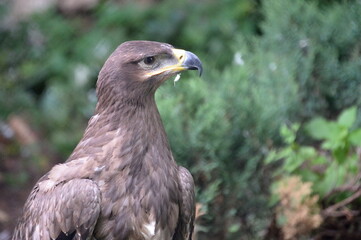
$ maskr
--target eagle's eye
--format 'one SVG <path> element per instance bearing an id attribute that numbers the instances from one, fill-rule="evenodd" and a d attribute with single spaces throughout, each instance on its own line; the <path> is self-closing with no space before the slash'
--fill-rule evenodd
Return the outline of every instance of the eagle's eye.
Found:
<path id="1" fill-rule="evenodd" d="M 156 69 L 161 63 L 159 56 L 147 56 L 149 57 L 145 57 L 138 62 L 138 63 L 143 69 L 147 70 Z"/>
<path id="2" fill-rule="evenodd" d="M 146 57 L 143 61 L 146 65 L 150 65 L 154 63 L 155 59 L 155 57 L 153 56 L 148 56 L 150 57 Z"/>

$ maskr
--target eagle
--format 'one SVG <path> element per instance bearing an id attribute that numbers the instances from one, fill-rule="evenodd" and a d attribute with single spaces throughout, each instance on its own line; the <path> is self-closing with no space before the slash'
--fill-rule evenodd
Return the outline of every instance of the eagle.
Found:
<path id="1" fill-rule="evenodd" d="M 38 181 L 32 190 L 26 202 L 21 216 L 14 231 L 12 240 L 162 240 L 191 240 L 194 225 L 195 207 L 194 181 L 189 171 L 175 162 L 156 104 L 154 95 L 158 87 L 169 78 L 185 70 L 197 70 L 202 74 L 202 64 L 198 57 L 191 52 L 175 48 L 169 44 L 150 41 L 128 41 L 119 45 L 106 61 L 99 73 L 96 88 L 98 100 L 94 114 L 90 119 L 84 135 L 66 162 L 56 165 Z"/>

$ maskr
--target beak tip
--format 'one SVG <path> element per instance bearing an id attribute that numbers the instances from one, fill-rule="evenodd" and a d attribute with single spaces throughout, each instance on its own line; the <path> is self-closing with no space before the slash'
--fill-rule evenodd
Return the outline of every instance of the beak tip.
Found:
<path id="1" fill-rule="evenodd" d="M 199 58 L 194 54 L 192 52 L 186 51 L 186 59 L 183 63 L 184 66 L 187 67 L 188 70 L 198 70 L 199 74 L 199 76 L 201 76 L 203 72 L 203 67 L 201 62 Z"/>
<path id="2" fill-rule="evenodd" d="M 203 69 L 201 68 L 195 70 L 198 70 L 199 74 L 199 77 L 201 77 L 203 72 Z"/>

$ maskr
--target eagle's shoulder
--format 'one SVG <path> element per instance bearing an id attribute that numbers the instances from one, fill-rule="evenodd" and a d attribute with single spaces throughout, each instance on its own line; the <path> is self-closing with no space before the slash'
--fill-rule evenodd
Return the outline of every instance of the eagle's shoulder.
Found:
<path id="1" fill-rule="evenodd" d="M 36 185 L 40 192 L 47 192 L 52 190 L 61 183 L 65 183 L 71 180 L 76 179 L 85 179 L 89 178 L 94 171 L 93 167 L 95 163 L 94 159 L 90 157 L 82 157 L 84 158 L 75 159 L 71 161 L 55 165 L 52 169 L 39 180 Z"/>

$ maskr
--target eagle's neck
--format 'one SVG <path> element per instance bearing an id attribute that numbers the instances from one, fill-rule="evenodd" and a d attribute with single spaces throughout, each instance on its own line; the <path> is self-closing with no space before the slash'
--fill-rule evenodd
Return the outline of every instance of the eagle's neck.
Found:
<path id="1" fill-rule="evenodd" d="M 165 167 L 175 164 L 170 148 L 160 115 L 155 102 L 154 95 L 153 95 L 138 101 L 117 101 L 113 104 L 109 104 L 106 109 L 98 105 L 95 115 L 90 120 L 83 138 L 78 145 L 74 152 L 84 155 L 95 156 L 95 160 L 100 164 L 111 164 L 111 167 L 119 169 L 129 167 L 143 168 L 144 165 Z M 73 156 L 72 154 L 71 158 L 77 158 L 85 156 Z M 94 149 L 99 150 L 94 155 Z"/>

